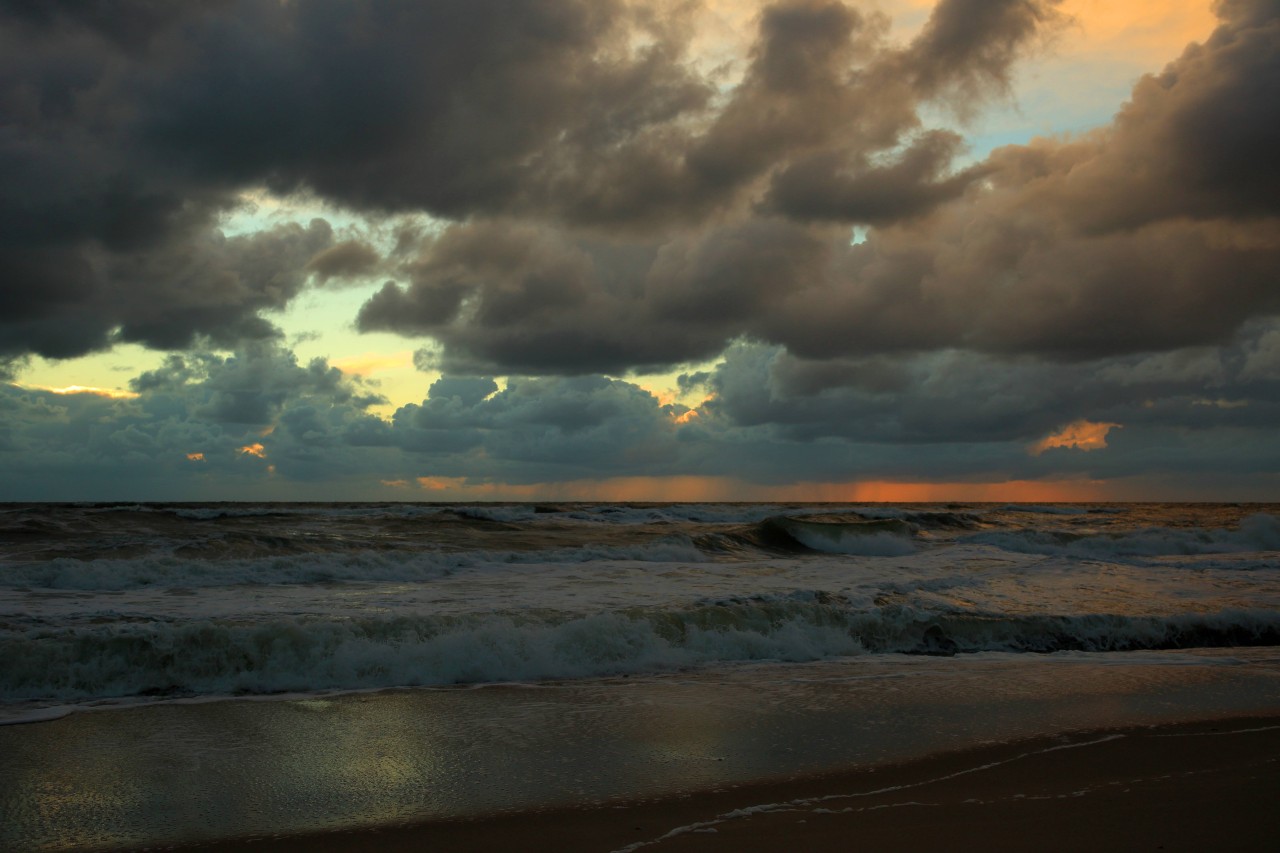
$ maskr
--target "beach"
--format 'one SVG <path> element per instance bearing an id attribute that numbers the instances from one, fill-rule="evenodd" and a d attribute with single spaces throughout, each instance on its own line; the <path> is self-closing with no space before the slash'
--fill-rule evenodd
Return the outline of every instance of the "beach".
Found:
<path id="1" fill-rule="evenodd" d="M 666 799 L 472 819 L 291 836 L 245 839 L 190 846 L 189 850 L 332 851 L 364 850 L 703 851 L 849 850 L 921 850 L 971 846 L 993 851 L 1048 850 L 1272 850 L 1280 827 L 1280 812 L 1275 806 L 1280 787 L 1280 716 L 1084 733 L 945 754 L 905 764 L 817 777 L 757 784 Z"/>
<path id="2" fill-rule="evenodd" d="M 17 850 L 108 850 L 196 844 L 221 850 L 247 844 L 266 849 L 363 849 L 373 842 L 386 848 L 620 850 L 641 842 L 659 849 L 782 849 L 785 837 L 814 833 L 816 849 L 849 833 L 916 834 L 920 846 L 965 826 L 1064 823 L 1053 838 L 1074 839 L 1081 810 L 1106 833 L 1154 828 L 1227 809 L 1239 838 L 1274 824 L 1280 692 L 1280 654 L 1265 649 L 1134 653 L 1103 662 L 1084 654 L 871 658 L 787 666 L 756 665 L 670 675 L 554 683 L 104 706 L 37 723 L 0 727 L 0 803 L 6 815 L 0 847 Z M 1203 836 L 1178 832 L 1174 842 Z"/>

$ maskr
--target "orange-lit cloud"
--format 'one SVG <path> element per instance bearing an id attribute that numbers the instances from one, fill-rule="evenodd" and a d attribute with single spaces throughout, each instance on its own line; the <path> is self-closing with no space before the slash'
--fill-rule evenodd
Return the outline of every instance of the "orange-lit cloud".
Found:
<path id="1" fill-rule="evenodd" d="M 200 452 L 195 452 L 186 454 L 186 459 L 190 461 L 196 462 L 201 461 L 205 461 L 205 457 L 204 453 Z"/>
<path id="2" fill-rule="evenodd" d="M 419 477 L 415 480 L 421 489 L 432 491 L 450 491 L 466 489 L 466 478 L 428 477 Z M 393 481 L 392 485 L 402 481 Z"/>
<path id="3" fill-rule="evenodd" d="M 1121 424 L 1078 420 L 1032 445 L 1029 451 L 1034 455 L 1039 455 L 1047 450 L 1057 448 L 1074 448 L 1085 452 L 1107 448 L 1106 438 L 1111 429 L 1123 428 Z"/>
<path id="4" fill-rule="evenodd" d="M 384 486 L 403 489 L 409 487 L 409 481 L 404 479 L 398 479 L 394 480 L 380 480 L 380 483 Z"/>
<path id="5" fill-rule="evenodd" d="M 264 445 L 260 443 L 254 443 L 242 447 L 238 449 L 238 454 L 253 456 L 259 458 L 265 459 L 267 454 Z"/>
<path id="6" fill-rule="evenodd" d="M 413 354 L 411 349 L 394 353 L 379 353 L 369 352 L 342 358 L 331 360 L 330 365 L 337 368 L 348 375 L 368 376 L 375 373 L 391 370 L 413 367 Z"/>

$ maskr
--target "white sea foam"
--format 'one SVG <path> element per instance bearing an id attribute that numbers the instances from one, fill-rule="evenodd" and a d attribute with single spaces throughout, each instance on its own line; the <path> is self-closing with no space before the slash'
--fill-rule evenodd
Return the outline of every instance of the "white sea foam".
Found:
<path id="1" fill-rule="evenodd" d="M 1280 643 L 1280 613 L 1266 609 L 1153 617 L 1119 617 L 1111 615 L 998 617 L 975 614 L 939 614 L 896 605 L 862 610 L 825 595 L 799 592 L 786 596 L 709 601 L 682 608 L 632 609 L 583 614 L 536 611 L 340 616 L 245 615 L 237 619 L 129 618 L 90 619 L 70 626 L 40 622 L 8 623 L 0 633 L 0 700 L 81 700 L 116 696 L 224 694 L 558 679 L 650 672 L 748 660 L 809 661 L 869 653 L 950 654 L 979 651 L 1047 652 L 1066 649 L 1099 651 Z"/>

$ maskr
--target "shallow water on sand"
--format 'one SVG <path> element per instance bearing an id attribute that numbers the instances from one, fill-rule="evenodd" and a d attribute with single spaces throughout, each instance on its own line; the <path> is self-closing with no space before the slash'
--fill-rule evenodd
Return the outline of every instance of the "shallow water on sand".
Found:
<path id="1" fill-rule="evenodd" d="M 774 778 L 897 762 L 962 747 L 1094 728 L 1270 713 L 1280 708 L 1280 649 L 1264 649 L 1118 653 L 1105 657 L 1067 651 L 1042 657 L 993 652 L 951 658 L 887 655 L 796 665 L 751 665 L 681 674 L 533 685 L 510 685 L 213 702 L 185 702 L 71 714 L 53 722 L 0 728 L 0 849 L 94 849 L 372 825 L 615 800 L 635 800 Z"/>

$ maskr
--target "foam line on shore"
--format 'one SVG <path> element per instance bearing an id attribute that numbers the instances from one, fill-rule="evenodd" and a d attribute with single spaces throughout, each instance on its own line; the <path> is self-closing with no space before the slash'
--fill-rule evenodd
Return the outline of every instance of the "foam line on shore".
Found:
<path id="1" fill-rule="evenodd" d="M 683 834 L 702 831 L 736 819 L 774 812 L 804 809 L 820 803 L 836 800 L 864 798 L 927 786 L 1024 760 L 1030 757 L 1068 749 L 1084 748 L 1121 739 L 1128 736 L 1122 733 L 1112 733 L 1088 741 L 1063 744 L 1025 752 L 1006 759 L 995 761 L 912 783 L 884 787 L 867 791 L 800 798 L 784 802 L 760 804 L 738 808 L 720 815 L 712 819 L 674 828 L 658 838 L 634 843 L 618 849 L 611 853 L 629 853 Z"/>

